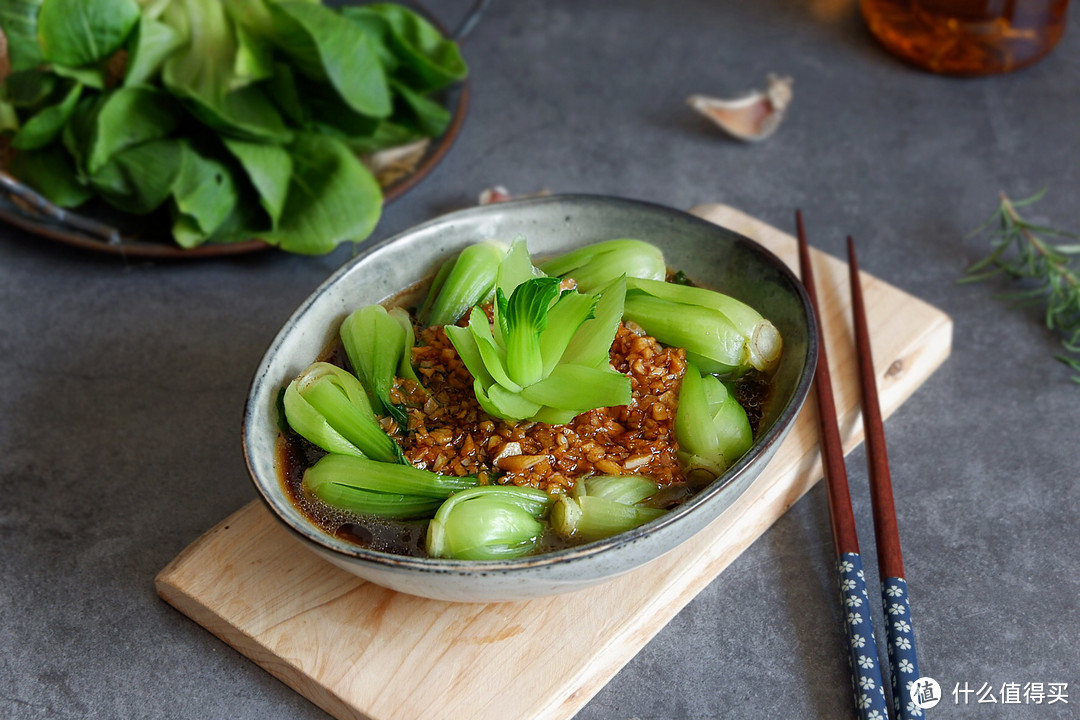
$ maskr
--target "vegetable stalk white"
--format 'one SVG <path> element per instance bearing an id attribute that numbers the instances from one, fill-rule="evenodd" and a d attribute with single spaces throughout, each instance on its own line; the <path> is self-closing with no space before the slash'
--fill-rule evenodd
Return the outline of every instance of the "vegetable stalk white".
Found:
<path id="1" fill-rule="evenodd" d="M 615 239 L 587 245 L 542 263 L 539 268 L 547 274 L 564 278 L 572 277 L 583 292 L 596 292 L 606 287 L 623 275 L 629 278 L 644 278 L 662 281 L 666 276 L 666 265 L 661 250 L 652 244 L 632 239 Z"/>
<path id="2" fill-rule="evenodd" d="M 546 492 L 534 488 L 507 486 L 483 486 L 462 491 L 452 496 L 442 504 L 429 524 L 426 547 L 429 556 L 471 560 L 490 560 L 517 557 L 527 554 L 535 548 L 543 532 L 543 526 L 539 519 L 547 510 L 551 503 L 551 498 Z"/>
<path id="3" fill-rule="evenodd" d="M 648 333 L 664 343 L 687 348 L 688 356 L 707 372 L 740 374 L 751 368 L 767 373 L 772 371 L 778 362 L 782 351 L 782 338 L 776 327 L 753 308 L 727 295 L 708 289 L 646 279 L 629 279 L 626 317 L 636 322 Z"/>
<path id="4" fill-rule="evenodd" d="M 659 491 L 660 486 L 648 478 L 635 475 L 623 476 L 596 476 L 578 482 L 572 493 L 560 497 L 551 508 L 550 518 L 552 527 L 559 535 L 587 540 L 598 540 L 637 527 L 661 516 L 667 512 L 662 509 L 644 506 L 642 502 Z"/>
<path id="5" fill-rule="evenodd" d="M 750 448 L 753 442 L 752 431 L 745 411 L 735 398 L 717 378 L 711 375 L 702 375 L 693 364 L 688 363 L 680 391 L 675 430 L 680 447 L 678 456 L 686 474 L 703 471 L 715 477 L 721 475 Z"/>

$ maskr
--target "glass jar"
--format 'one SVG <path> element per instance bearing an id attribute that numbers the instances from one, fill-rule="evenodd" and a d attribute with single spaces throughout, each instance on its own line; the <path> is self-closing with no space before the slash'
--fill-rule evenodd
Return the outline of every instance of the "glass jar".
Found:
<path id="1" fill-rule="evenodd" d="M 861 11 L 872 33 L 886 49 L 906 61 L 936 73 L 956 75 L 983 75 L 1010 72 L 1031 64 L 1043 57 L 1056 45 L 1064 31 L 1068 0 L 860 0 Z"/>

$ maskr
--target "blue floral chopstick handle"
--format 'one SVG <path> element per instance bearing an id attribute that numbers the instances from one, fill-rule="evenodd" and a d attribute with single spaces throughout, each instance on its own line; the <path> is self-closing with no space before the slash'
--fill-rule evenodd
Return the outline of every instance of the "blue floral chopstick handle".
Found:
<path id="1" fill-rule="evenodd" d="M 897 720 L 912 720 L 924 718 L 924 711 L 916 705 L 911 696 L 910 690 L 915 680 L 920 677 L 913 635 L 911 613 L 906 583 L 903 578 L 889 577 L 882 580 L 882 599 L 887 627 L 888 655 L 891 667 L 893 700 Z"/>
<path id="2" fill-rule="evenodd" d="M 842 553 L 837 560 L 838 577 L 844 605 L 844 625 L 850 645 L 850 661 L 855 703 L 861 720 L 889 720 L 884 689 L 871 617 L 868 593 L 860 554 L 855 553 Z"/>

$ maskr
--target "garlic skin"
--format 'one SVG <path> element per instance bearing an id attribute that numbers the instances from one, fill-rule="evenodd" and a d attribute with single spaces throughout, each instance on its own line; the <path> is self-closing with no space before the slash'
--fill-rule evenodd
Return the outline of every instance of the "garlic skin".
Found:
<path id="1" fill-rule="evenodd" d="M 544 189 L 533 193 L 525 194 L 512 194 L 504 185 L 496 185 L 485 189 L 479 194 L 477 204 L 480 205 L 485 205 L 518 199 L 522 199 L 538 197 L 545 197 L 551 194 L 550 190 Z"/>
<path id="2" fill-rule="evenodd" d="M 688 104 L 733 137 L 745 141 L 754 142 L 766 139 L 776 132 L 793 97 L 793 78 L 770 74 L 767 79 L 768 85 L 765 90 L 757 90 L 732 99 L 723 99 L 697 94 L 687 99 Z"/>

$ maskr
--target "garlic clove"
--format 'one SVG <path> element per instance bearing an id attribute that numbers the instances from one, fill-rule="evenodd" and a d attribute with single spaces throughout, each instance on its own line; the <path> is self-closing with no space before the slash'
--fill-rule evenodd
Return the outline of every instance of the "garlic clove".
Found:
<path id="1" fill-rule="evenodd" d="M 746 141 L 759 141 L 770 137 L 778 128 L 793 97 L 793 81 L 791 77 L 769 74 L 768 86 L 764 91 L 759 90 L 731 99 L 721 99 L 698 94 L 688 98 L 688 104 L 733 137 Z"/>
<path id="2" fill-rule="evenodd" d="M 545 197 L 551 194 L 550 190 L 544 189 L 533 193 L 525 194 L 513 194 L 504 186 L 500 185 L 496 185 L 483 190 L 478 197 L 478 205 L 485 205 L 513 200 L 540 197 Z"/>

